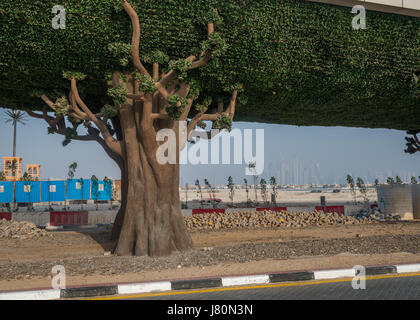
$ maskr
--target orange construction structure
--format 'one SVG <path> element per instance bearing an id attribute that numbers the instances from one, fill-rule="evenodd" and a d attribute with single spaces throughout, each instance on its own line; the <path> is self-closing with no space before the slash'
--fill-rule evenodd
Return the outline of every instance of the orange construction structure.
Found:
<path id="1" fill-rule="evenodd" d="M 21 157 L 3 157 L 3 171 L 7 182 L 8 181 L 17 181 L 21 179 L 22 175 L 22 162 L 23 158 Z"/>
<path id="2" fill-rule="evenodd" d="M 26 172 L 31 179 L 36 180 L 40 180 L 40 165 L 29 164 L 25 166 L 27 168 Z"/>
<path id="3" fill-rule="evenodd" d="M 22 173 L 23 169 L 23 157 L 3 157 L 3 168 L 1 171 L 3 171 L 5 176 L 6 181 L 19 181 L 23 177 Z M 28 164 L 26 167 L 26 172 L 32 179 L 36 180 L 40 180 L 40 165 L 32 164 Z"/>

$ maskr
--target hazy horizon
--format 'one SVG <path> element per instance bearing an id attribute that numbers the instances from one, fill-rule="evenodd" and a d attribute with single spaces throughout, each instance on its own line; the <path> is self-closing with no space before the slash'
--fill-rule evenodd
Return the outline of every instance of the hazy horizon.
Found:
<path id="1" fill-rule="evenodd" d="M 344 183 L 347 173 L 361 177 L 367 182 L 372 182 L 376 177 L 383 183 L 387 176 L 399 176 L 407 182 L 411 176 L 420 176 L 420 154 L 411 155 L 404 153 L 406 132 L 396 130 L 335 127 L 307 127 L 241 122 L 234 122 L 233 128 L 244 129 L 253 129 L 254 133 L 253 137 L 255 141 L 255 129 L 264 129 L 264 172 L 259 176 L 268 180 L 273 175 L 281 184 L 328 183 Z M 101 179 L 106 176 L 116 179 L 120 177 L 119 169 L 96 142 L 85 142 L 73 141 L 66 147 L 62 147 L 63 135 L 48 135 L 46 122 L 28 117 L 26 125 L 18 125 L 17 136 L 17 155 L 23 157 L 24 167 L 28 164 L 41 164 L 41 179 L 65 179 L 70 163 L 78 162 L 76 176 L 90 177 L 94 175 Z M 207 178 L 212 184 L 227 184 L 227 176 L 232 176 L 236 184 L 242 183 L 245 173 L 246 163 L 239 165 L 181 165 L 181 184 L 193 184 L 195 180 Z M 12 156 L 13 126 L 5 123 L 4 108 L 0 112 L 0 157 Z M 253 176 L 247 176 L 250 182 Z"/>

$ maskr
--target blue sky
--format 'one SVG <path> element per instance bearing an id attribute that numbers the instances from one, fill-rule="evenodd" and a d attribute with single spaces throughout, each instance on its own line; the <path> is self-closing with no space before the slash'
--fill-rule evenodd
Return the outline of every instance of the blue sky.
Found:
<path id="1" fill-rule="evenodd" d="M 407 179 L 412 175 L 420 176 L 420 154 L 410 155 L 403 153 L 405 132 L 393 130 L 334 127 L 302 127 L 256 123 L 236 122 L 233 127 L 240 129 L 264 129 L 264 141 L 257 141 L 264 144 L 264 171 L 261 176 L 267 178 L 273 175 L 280 181 L 287 171 L 291 181 L 316 183 L 344 182 L 344 176 L 348 173 L 367 179 L 377 177 L 383 180 L 388 175 L 398 175 Z M 46 122 L 36 119 L 28 118 L 27 125 L 18 125 L 17 150 L 18 156 L 22 156 L 25 164 L 41 164 L 41 178 L 65 178 L 69 164 L 73 162 L 79 163 L 76 175 L 87 177 L 94 175 L 101 178 L 105 176 L 119 178 L 119 169 L 106 155 L 100 146 L 95 142 L 80 142 L 74 141 L 65 148 L 61 144 L 63 137 L 59 135 L 48 135 Z M 238 184 L 245 176 L 245 162 L 241 165 L 181 165 L 181 184 L 194 183 L 195 179 L 208 179 L 215 184 L 224 184 L 230 174 Z M 4 123 L 4 111 L 0 109 L 0 157 L 12 155 L 12 146 L 13 126 Z"/>

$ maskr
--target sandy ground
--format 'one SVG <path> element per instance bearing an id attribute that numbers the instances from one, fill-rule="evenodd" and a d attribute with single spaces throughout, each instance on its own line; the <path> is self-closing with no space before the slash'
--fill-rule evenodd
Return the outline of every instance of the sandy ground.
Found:
<path id="1" fill-rule="evenodd" d="M 420 234 L 420 221 L 400 222 L 396 224 L 350 225 L 324 226 L 311 226 L 303 228 L 286 228 L 251 230 L 212 231 L 191 233 L 195 248 L 226 246 L 232 246 L 245 243 L 287 241 L 300 240 L 346 238 L 352 238 L 358 235 L 365 237 L 381 235 L 410 235 Z M 0 264 L 39 261 L 49 261 L 74 257 L 93 256 L 102 256 L 105 251 L 110 251 L 114 243 L 108 240 L 108 233 L 97 231 L 63 231 L 54 233 L 54 239 L 43 238 L 32 240 L 0 239 Z"/>
<path id="2" fill-rule="evenodd" d="M 269 254 L 263 259 L 251 260 L 244 263 L 226 262 L 212 265 L 192 266 L 154 270 L 127 272 L 127 268 L 120 274 L 97 274 L 94 270 L 88 274 L 74 274 L 67 276 L 67 285 L 71 286 L 91 284 L 103 284 L 129 282 L 142 282 L 147 281 L 243 274 L 254 274 L 295 270 L 314 270 L 319 269 L 352 267 L 357 264 L 366 265 L 386 265 L 400 263 L 420 263 L 420 251 L 416 249 L 420 244 L 411 244 L 410 252 L 405 252 L 404 248 L 399 247 L 397 251 L 372 253 L 368 254 L 334 250 L 334 255 L 295 255 L 291 254 L 285 259 L 273 259 Z M 267 244 L 277 246 L 276 243 L 293 245 L 295 243 L 301 245 L 307 242 L 309 246 L 313 245 L 313 241 L 324 240 L 330 240 L 331 246 L 341 239 L 365 239 L 369 241 L 375 237 L 381 237 L 394 236 L 398 238 L 411 237 L 416 240 L 420 233 L 420 221 L 402 222 L 389 224 L 359 225 L 318 226 L 295 229 L 284 228 L 259 230 L 245 230 L 214 232 L 193 232 L 192 236 L 195 247 L 202 250 L 206 248 L 221 249 L 225 248 L 235 251 L 236 246 Z M 16 266 L 36 264 L 38 268 L 45 264 L 45 268 L 50 268 L 49 262 L 68 259 L 78 259 L 97 262 L 109 257 L 103 257 L 104 253 L 112 248 L 112 243 L 108 240 L 108 234 L 102 231 L 86 231 L 80 232 L 67 231 L 54 233 L 54 239 L 24 240 L 0 240 L 0 268 L 12 268 Z M 18 290 L 32 288 L 49 288 L 51 281 L 47 276 L 40 277 L 34 276 L 26 277 L 25 273 L 16 279 L 0 279 L 0 291 L 9 290 Z"/>
<path id="3" fill-rule="evenodd" d="M 355 201 L 349 190 L 344 190 L 338 193 L 333 193 L 331 188 L 328 192 L 316 193 L 312 193 L 309 191 L 279 191 L 276 198 L 277 204 L 282 205 L 296 206 L 313 205 L 320 205 L 320 196 L 325 196 L 327 205 L 330 204 L 351 204 Z M 200 195 L 194 190 L 189 190 L 187 195 L 185 190 L 180 191 L 180 198 L 182 202 L 189 201 L 189 208 L 196 207 L 193 204 L 201 199 Z M 246 203 L 247 199 L 246 191 L 241 189 L 235 190 L 233 204 Z M 222 200 L 225 204 L 231 204 L 231 201 L 229 197 L 229 190 L 225 189 L 216 190 L 215 197 Z M 368 193 L 369 201 L 373 203 L 373 202 L 377 201 L 377 194 L 375 189 L 368 189 Z M 255 200 L 255 193 L 253 189 L 249 191 L 249 199 L 253 201 Z M 208 190 L 203 190 L 203 199 L 209 199 L 211 195 L 210 195 Z M 357 191 L 357 201 L 361 203 L 364 201 L 363 196 Z M 262 203 L 262 198 L 260 190 L 258 190 L 257 195 L 258 201 Z M 271 190 L 268 190 L 267 196 L 269 201 L 271 200 Z"/>

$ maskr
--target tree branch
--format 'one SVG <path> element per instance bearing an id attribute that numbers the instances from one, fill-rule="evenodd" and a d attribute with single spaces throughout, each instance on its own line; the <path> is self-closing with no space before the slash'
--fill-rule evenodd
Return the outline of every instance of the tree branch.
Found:
<path id="1" fill-rule="evenodd" d="M 217 112 L 213 114 L 205 114 L 206 110 L 203 111 L 198 113 L 190 122 L 187 127 L 187 136 L 189 137 L 190 134 L 195 128 L 200 121 L 216 121 L 220 116 L 225 115 L 229 116 L 231 120 L 233 120 L 235 112 L 236 107 L 237 95 L 238 94 L 237 90 L 234 90 L 231 97 L 229 106 L 227 110 L 223 111 L 224 106 L 222 101 L 218 105 L 218 107 Z"/>
<path id="2" fill-rule="evenodd" d="M 145 96 L 145 98 L 143 106 L 143 111 L 142 120 L 141 124 L 143 128 L 147 129 L 151 127 L 153 123 L 152 115 L 153 113 L 153 97 L 150 93 L 146 93 Z"/>
<path id="3" fill-rule="evenodd" d="M 139 53 L 140 36 L 141 34 L 140 23 L 139 18 L 136 12 L 130 4 L 126 1 L 124 1 L 124 8 L 126 12 L 129 16 L 131 20 L 133 32 L 132 37 L 132 55 L 133 63 L 135 66 L 141 73 L 150 77 L 150 75 L 143 65 L 140 60 Z"/>
<path id="4" fill-rule="evenodd" d="M 153 64 L 153 79 L 155 82 L 159 81 L 159 63 L 155 62 Z"/>
<path id="5" fill-rule="evenodd" d="M 46 122 L 53 128 L 57 126 L 64 117 L 62 116 L 52 117 L 48 116 L 47 112 L 47 108 L 45 105 L 43 108 L 43 117 Z"/>
<path id="6" fill-rule="evenodd" d="M 86 113 L 83 112 L 79 109 L 75 100 L 74 94 L 72 90 L 70 90 L 69 98 L 72 112 L 73 113 L 72 116 L 85 121 L 89 120 L 89 118 Z"/>
<path id="7" fill-rule="evenodd" d="M 183 121 L 187 120 L 189 114 L 194 100 L 190 98 L 189 97 L 188 101 L 187 105 L 186 105 L 184 110 L 180 117 L 180 120 Z"/>
<path id="8" fill-rule="evenodd" d="M 236 109 L 236 105 L 238 92 L 237 90 L 234 90 L 230 100 L 230 103 L 228 108 L 227 111 L 228 114 L 231 119 L 232 120 L 233 120 L 235 113 Z"/>
<path id="9" fill-rule="evenodd" d="M 48 116 L 47 112 L 47 108 L 48 107 L 44 106 L 42 112 L 42 117 L 50 126 L 54 128 L 57 124 L 62 118 L 58 117 L 55 118 Z M 56 111 L 56 109 L 54 104 L 44 93 L 41 97 L 41 98 L 49 107 L 55 111 Z"/>
<path id="10" fill-rule="evenodd" d="M 122 155 L 122 151 L 120 143 L 113 138 L 104 122 L 96 117 L 90 110 L 82 100 L 79 95 L 77 87 L 77 81 L 73 78 L 71 81 L 71 88 L 76 102 L 82 109 L 89 118 L 89 120 L 93 121 L 100 131 L 105 141 L 110 149 L 117 154 Z"/>
<path id="11" fill-rule="evenodd" d="M 27 109 L 25 110 L 29 116 L 40 119 L 43 119 L 43 115 L 37 113 L 32 111 L 33 110 Z"/>
<path id="12" fill-rule="evenodd" d="M 420 141 L 417 136 L 417 134 L 413 133 L 412 135 L 418 146 L 420 147 Z"/>
<path id="13" fill-rule="evenodd" d="M 55 111 L 56 111 L 56 109 L 54 103 L 44 94 L 40 96 L 42 97 L 41 98 L 49 107 Z"/>

